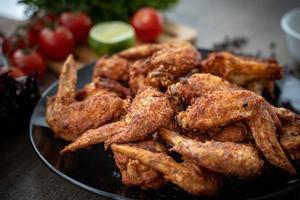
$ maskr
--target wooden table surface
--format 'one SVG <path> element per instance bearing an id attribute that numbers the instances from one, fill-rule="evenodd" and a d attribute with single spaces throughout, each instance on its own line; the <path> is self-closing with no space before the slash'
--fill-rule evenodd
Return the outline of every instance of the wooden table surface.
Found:
<path id="1" fill-rule="evenodd" d="M 178 22 L 189 25 L 197 29 L 199 34 L 197 44 L 199 47 L 212 48 L 213 44 L 221 41 L 227 36 L 231 37 L 244 36 L 248 38 L 249 42 L 247 46 L 243 49 L 243 52 L 254 53 L 260 52 L 265 56 L 269 56 L 270 50 L 270 43 L 276 43 L 276 49 L 277 57 L 282 64 L 290 64 L 292 61 L 286 49 L 284 35 L 280 27 L 280 17 L 287 11 L 293 8 L 300 6 L 300 0 L 253 0 L 249 1 L 233 0 L 182 0 L 176 7 L 166 12 L 166 16 L 171 19 Z M 81 189 L 60 178 L 46 167 L 37 157 L 30 144 L 27 130 L 20 130 L 20 133 L 16 136 L 0 143 L 0 199 L 76 199 L 105 199 L 96 195 Z M 0 29 L 7 33 L 11 32 L 19 22 L 14 21 L 0 17 Z M 57 78 L 53 73 L 49 72 L 46 77 L 41 86 L 42 91 Z M 300 192 L 297 191 L 279 199 L 289 199 L 293 200 L 300 199 Z"/>

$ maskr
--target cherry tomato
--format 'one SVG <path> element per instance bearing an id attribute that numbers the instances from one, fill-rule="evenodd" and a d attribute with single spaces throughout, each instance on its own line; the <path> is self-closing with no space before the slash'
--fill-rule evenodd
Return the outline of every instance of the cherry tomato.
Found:
<path id="1" fill-rule="evenodd" d="M 56 19 L 56 17 L 55 15 L 51 13 L 47 13 L 47 14 L 41 17 L 31 20 L 29 24 L 28 25 L 27 37 L 28 41 L 28 46 L 31 47 L 38 45 L 39 36 L 39 32 L 46 26 L 49 24 L 54 23 Z"/>
<path id="2" fill-rule="evenodd" d="M 49 28 L 46 27 L 42 29 L 39 35 L 39 47 L 43 55 L 50 59 L 57 60 L 63 60 L 73 51 L 74 47 L 73 35 L 72 34 L 69 30 L 64 27 L 58 26 L 53 30 Z"/>
<path id="3" fill-rule="evenodd" d="M 22 70 L 15 67 L 9 67 L 11 68 L 7 67 L 1 67 L 0 70 L 0 74 L 2 74 L 8 72 L 9 72 L 10 75 L 14 78 L 16 78 L 26 76 L 24 72 Z"/>
<path id="4" fill-rule="evenodd" d="M 4 54 L 8 57 L 10 57 L 14 52 L 16 50 L 20 48 L 24 48 L 26 45 L 26 44 L 25 40 L 23 36 L 16 34 L 14 34 L 10 36 L 5 38 L 4 39 L 2 46 L 2 50 Z"/>
<path id="5" fill-rule="evenodd" d="M 131 23 L 135 30 L 138 39 L 143 42 L 153 42 L 159 35 L 162 32 L 163 28 L 163 19 L 160 13 L 156 10 L 152 8 L 142 8 L 137 11 L 134 15 L 132 19 Z"/>
<path id="6" fill-rule="evenodd" d="M 45 62 L 41 54 L 34 50 L 23 49 L 25 50 L 18 49 L 20 50 L 15 51 L 11 58 L 11 62 L 13 66 L 17 67 L 17 68 L 22 70 L 25 74 L 30 75 L 33 71 L 37 71 L 38 73 L 38 78 L 41 79 L 42 79 L 45 73 L 46 69 Z"/>
<path id="7" fill-rule="evenodd" d="M 68 29 L 73 33 L 74 39 L 77 44 L 81 43 L 85 43 L 87 39 L 89 33 L 90 27 L 91 29 L 92 23 L 91 18 L 85 13 L 81 12 L 79 13 L 65 12 L 60 15 L 60 24 L 67 28 Z"/>

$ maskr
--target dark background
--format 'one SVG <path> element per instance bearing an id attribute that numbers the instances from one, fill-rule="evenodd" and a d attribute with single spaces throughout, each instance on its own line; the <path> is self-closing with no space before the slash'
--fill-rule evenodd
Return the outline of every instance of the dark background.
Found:
<path id="1" fill-rule="evenodd" d="M 223 41 L 226 36 L 231 37 L 243 36 L 247 38 L 248 44 L 241 51 L 245 53 L 255 54 L 258 53 L 266 57 L 270 56 L 270 43 L 274 43 L 276 55 L 280 63 L 291 66 L 293 62 L 288 53 L 286 48 L 284 35 L 280 27 L 280 19 L 285 12 L 296 7 L 300 6 L 299 0 L 226 0 L 182 0 L 175 8 L 166 12 L 166 16 L 170 19 L 177 22 L 191 26 L 198 30 L 198 47 L 207 48 L 212 48 L 214 44 Z M 0 199 L 96 199 L 102 199 L 102 198 L 81 189 L 60 178 L 46 167 L 38 158 L 34 152 L 30 144 L 27 130 L 23 130 L 16 136 L 10 139 L 0 142 Z M 11 32 L 19 22 L 0 17 L 0 28 L 7 33 Z M 40 88 L 43 90 L 51 84 L 56 78 L 54 74 L 48 73 Z M 293 200 L 300 199 L 300 190 L 278 199 L 286 199 Z"/>

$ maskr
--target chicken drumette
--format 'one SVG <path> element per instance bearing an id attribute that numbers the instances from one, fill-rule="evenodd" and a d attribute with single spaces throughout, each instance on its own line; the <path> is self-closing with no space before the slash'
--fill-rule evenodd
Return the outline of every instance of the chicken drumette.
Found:
<path id="1" fill-rule="evenodd" d="M 106 146 L 108 146 L 113 143 L 121 143 L 132 142 L 142 140 L 147 137 L 157 129 L 165 124 L 167 124 L 173 114 L 173 110 L 168 96 L 162 93 L 155 89 L 151 88 L 147 88 L 139 92 L 138 92 L 128 110 L 127 114 L 119 121 L 108 124 L 98 128 L 89 130 L 80 137 L 74 142 L 69 145 L 62 150 L 62 153 L 74 151 L 81 148 L 85 148 L 94 144 L 105 142 Z"/>
<path id="2" fill-rule="evenodd" d="M 110 91 L 114 84 L 110 84 L 110 88 L 108 88 L 100 82 L 93 82 L 85 86 L 85 88 L 76 94 L 76 89 L 77 69 L 72 56 L 69 56 L 64 65 L 59 79 L 58 90 L 56 96 L 50 97 L 47 102 L 46 117 L 47 123 L 54 132 L 56 136 L 68 141 L 74 141 L 84 132 L 92 128 L 96 128 L 111 120 L 120 116 L 129 105 L 128 101 L 121 98 L 114 92 Z"/>

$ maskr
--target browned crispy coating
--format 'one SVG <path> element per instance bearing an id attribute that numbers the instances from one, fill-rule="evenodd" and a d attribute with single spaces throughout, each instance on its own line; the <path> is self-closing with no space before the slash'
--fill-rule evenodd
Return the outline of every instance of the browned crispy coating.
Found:
<path id="1" fill-rule="evenodd" d="M 149 44 L 145 45 L 141 45 L 136 47 L 130 48 L 121 52 L 110 57 L 108 56 L 104 56 L 99 59 L 96 64 L 94 70 L 93 75 L 93 79 L 96 80 L 103 77 L 118 81 L 128 81 L 129 79 L 129 73 L 130 69 L 135 61 L 139 61 L 151 56 L 154 53 L 159 50 L 163 48 L 163 45 L 159 44 Z"/>
<path id="2" fill-rule="evenodd" d="M 111 146 L 114 152 L 117 152 L 127 156 L 128 157 L 138 160 L 142 163 L 162 173 L 165 179 L 175 184 L 183 189 L 188 192 L 195 195 L 209 195 L 207 196 L 215 195 L 219 191 L 220 185 L 220 180 L 219 176 L 211 172 L 202 169 L 191 163 L 182 163 L 180 164 L 176 162 L 169 156 L 163 153 L 156 153 L 146 150 L 139 148 L 126 145 L 120 145 L 114 144 Z"/>
<path id="3" fill-rule="evenodd" d="M 200 64 L 200 55 L 198 51 L 190 44 L 186 42 L 178 42 L 172 43 L 163 44 L 161 49 L 160 49 L 154 53 L 149 57 L 135 62 L 130 70 L 130 87 L 136 91 L 146 86 L 150 86 L 160 88 L 166 87 L 171 84 L 179 77 L 186 74 L 196 66 Z"/>
<path id="4" fill-rule="evenodd" d="M 186 74 L 196 66 L 200 64 L 200 54 L 192 45 L 187 42 L 171 42 L 173 43 L 159 44 L 152 44 L 137 46 L 121 52 L 110 57 L 105 56 L 99 59 L 95 66 L 93 75 L 93 79 L 96 80 L 101 77 L 109 78 L 118 81 L 129 81 L 130 88 L 135 92 L 148 86 L 159 88 L 166 87 L 174 82 L 176 78 Z"/>
<path id="5" fill-rule="evenodd" d="M 118 152 L 113 150 L 114 158 L 122 176 L 122 182 L 126 185 L 133 186 L 131 185 L 139 186 L 143 189 L 156 189 L 165 184 L 165 180 L 160 172 L 152 168 L 147 165 L 145 165 L 138 160 L 130 158 Z M 128 144 L 127 145 L 147 150 L 157 153 L 161 152 L 162 153 L 166 152 L 166 149 L 159 143 L 152 140 L 146 140 L 141 142 Z"/>
<path id="6" fill-rule="evenodd" d="M 187 108 L 186 111 L 180 112 L 177 117 L 179 123 L 182 127 L 194 130 L 207 130 L 216 127 L 220 126 L 224 126 L 230 123 L 234 122 L 251 117 L 255 112 L 261 103 L 261 99 L 257 98 L 250 92 L 241 90 L 235 91 L 217 91 L 203 94 L 201 97 L 194 99 L 192 105 Z"/>
<path id="7" fill-rule="evenodd" d="M 125 59 L 117 55 L 115 55 L 111 57 L 105 56 L 101 57 L 97 62 L 94 68 L 93 75 L 93 79 L 96 80 L 99 78 L 104 77 L 114 80 L 119 81 L 128 81 L 129 77 L 129 67 L 130 63 Z"/>
<path id="8" fill-rule="evenodd" d="M 222 77 L 231 82 L 249 89 L 255 89 L 258 94 L 261 94 L 263 87 L 273 87 L 269 85 L 273 85 L 273 81 L 277 80 L 282 78 L 282 70 L 278 63 L 275 60 L 271 59 L 264 61 L 256 59 L 237 56 L 229 52 L 215 52 L 210 54 L 209 54 L 208 58 L 202 62 L 202 71 L 204 72 L 213 74 Z M 257 82 L 255 88 L 253 82 Z"/>
<path id="9" fill-rule="evenodd" d="M 224 142 L 236 142 L 236 143 L 245 141 L 247 136 L 247 128 L 244 123 L 239 122 L 223 127 L 220 131 L 216 133 L 212 133 L 212 139 L 217 141 Z"/>
<path id="10" fill-rule="evenodd" d="M 270 114 L 267 109 L 261 107 L 252 118 L 248 122 L 250 128 L 254 139 L 257 146 L 263 153 L 270 163 L 292 174 L 297 174 L 294 168 L 285 154 L 277 138 L 276 131 L 276 127 L 274 122 Z"/>
<path id="11" fill-rule="evenodd" d="M 182 136 L 172 131 L 166 129 L 162 128 L 159 131 L 161 138 L 174 146 L 172 149 L 186 157 L 190 158 L 199 165 L 205 168 L 209 169 L 213 171 L 244 178 L 254 177 L 259 175 L 264 165 L 263 160 L 259 156 L 257 149 L 253 147 L 248 145 L 235 143 L 231 142 L 224 142 L 210 141 L 202 142 L 189 139 Z"/>
<path id="12" fill-rule="evenodd" d="M 135 97 L 124 120 L 127 125 L 127 129 L 112 137 L 104 143 L 107 145 L 114 143 L 123 143 L 137 141 L 143 139 L 160 127 L 165 124 L 167 124 L 173 115 L 173 111 L 172 106 L 168 97 L 157 90 L 152 88 L 148 88 L 138 93 Z"/>
<path id="13" fill-rule="evenodd" d="M 190 102 L 193 98 L 198 97 L 199 97 L 205 93 L 217 90 L 235 90 L 242 89 L 237 86 L 217 76 L 205 73 L 197 73 L 186 79 L 182 80 L 168 87 L 168 94 L 179 99 Z"/>
<path id="14" fill-rule="evenodd" d="M 298 165 L 300 165 L 300 116 L 287 109 L 283 108 L 276 108 L 276 114 L 278 115 L 282 122 L 282 133 L 280 136 L 280 142 L 283 148 L 289 155 L 292 160 L 295 160 Z"/>
<path id="15" fill-rule="evenodd" d="M 152 88 L 147 88 L 137 93 L 135 97 L 127 112 L 126 116 L 118 122 L 111 124 L 106 125 L 93 130 L 90 130 L 85 133 L 74 142 L 69 145 L 63 149 L 61 153 L 71 152 L 81 148 L 85 148 L 94 144 L 105 142 L 106 145 L 108 146 L 113 143 L 121 143 L 132 142 L 142 140 L 149 136 L 151 134 L 157 129 L 165 124 L 167 124 L 173 114 L 173 110 L 168 97 L 157 90 Z"/>
<path id="16" fill-rule="evenodd" d="M 250 122 L 249 125 L 257 146 L 271 163 L 276 166 L 282 168 L 291 173 L 295 173 L 295 172 L 290 162 L 284 153 L 277 138 L 276 132 L 281 130 L 281 122 L 278 118 L 276 108 L 267 103 L 262 97 L 252 92 L 244 90 L 235 86 L 226 81 L 207 74 L 195 74 L 188 79 L 186 83 L 181 82 L 169 87 L 168 94 L 175 96 L 179 94 L 185 96 L 183 97 L 193 104 L 188 107 L 186 111 L 180 112 L 177 117 L 179 124 L 185 128 L 201 131 L 210 130 L 236 121 L 237 120 L 243 120 L 251 118 L 261 120 L 261 113 L 269 117 L 267 121 L 264 121 L 264 126 L 256 125 Z M 268 131 L 263 130 L 267 127 Z"/>
<path id="17" fill-rule="evenodd" d="M 167 44 L 143 44 L 145 45 L 141 45 L 131 48 L 127 49 L 117 54 L 121 57 L 122 57 L 131 61 L 135 61 L 139 59 L 143 59 L 149 57 L 156 52 L 164 47 Z"/>
<path id="18" fill-rule="evenodd" d="M 283 148 L 289 155 L 292 160 L 295 160 L 297 165 L 300 165 L 300 141 L 299 128 L 298 129 L 298 135 L 286 135 L 282 137 L 281 136 L 280 142 Z M 299 127 L 299 123 L 298 126 Z"/>
<path id="19" fill-rule="evenodd" d="M 122 99 L 116 94 L 108 90 L 101 87 L 96 87 L 94 83 L 87 85 L 80 93 L 76 95 L 76 66 L 72 56 L 69 56 L 64 65 L 59 80 L 57 95 L 48 99 L 46 113 L 46 119 L 49 126 L 54 132 L 56 136 L 68 141 L 73 141 L 86 131 L 92 128 L 96 128 L 113 119 L 121 115 L 126 107 L 128 107 L 128 101 Z"/>

